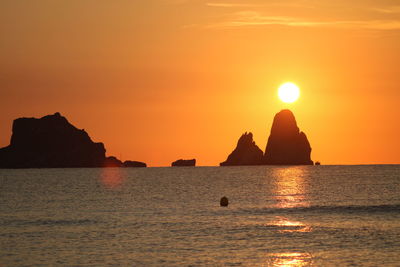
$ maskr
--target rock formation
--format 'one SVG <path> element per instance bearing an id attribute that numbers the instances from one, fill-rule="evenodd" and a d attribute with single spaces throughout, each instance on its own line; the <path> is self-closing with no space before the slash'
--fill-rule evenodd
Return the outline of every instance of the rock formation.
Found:
<path id="1" fill-rule="evenodd" d="M 126 161 L 123 163 L 123 167 L 130 167 L 134 168 L 139 167 L 147 167 L 147 164 L 142 162 L 136 161 Z"/>
<path id="2" fill-rule="evenodd" d="M 146 163 L 131 161 L 127 161 L 123 163 L 115 157 L 105 157 L 105 148 L 103 143 L 97 143 L 93 142 L 87 133 L 83 130 L 78 129 L 68 122 L 66 118 L 62 116 L 58 112 L 53 115 L 45 116 L 39 119 L 33 118 L 21 118 L 14 120 L 12 128 L 12 135 L 10 145 L 0 149 L 0 168 L 58 168 L 81 167 L 146 167 Z"/>
<path id="3" fill-rule="evenodd" d="M 10 145 L 0 149 L 0 168 L 40 168 L 63 167 L 98 167 L 102 166 L 105 156 L 105 149 L 103 143 L 94 143 L 84 130 L 79 130 L 68 122 L 66 118 L 60 115 L 60 112 L 37 119 L 35 118 L 21 118 L 14 120 L 12 128 L 12 135 Z"/>
<path id="4" fill-rule="evenodd" d="M 275 115 L 271 131 L 266 148 L 263 163 L 267 165 L 312 165 L 313 161 L 310 159 L 311 147 L 305 133 L 299 131 L 294 115 L 290 110 L 283 110 Z"/>
<path id="5" fill-rule="evenodd" d="M 115 157 L 113 156 L 109 156 L 111 157 L 108 157 L 104 160 L 102 168 L 103 167 L 123 167 L 123 165 L 122 161 L 121 161 Z"/>
<path id="6" fill-rule="evenodd" d="M 172 162 L 171 166 L 181 167 L 188 166 L 195 166 L 196 164 L 196 159 L 192 159 L 188 160 L 179 159 L 179 160 Z"/>
<path id="7" fill-rule="evenodd" d="M 306 136 L 303 132 L 300 132 L 293 114 L 290 110 L 283 110 L 275 115 L 273 123 L 265 152 L 265 154 L 259 149 L 253 140 L 253 136 L 252 133 L 246 133 L 241 136 L 234 151 L 230 154 L 225 162 L 220 163 L 221 166 L 257 165 L 312 165 L 313 163 L 310 157 L 311 149 L 310 145 Z"/>
<path id="8" fill-rule="evenodd" d="M 263 161 L 263 151 L 257 146 L 253 140 L 253 135 L 250 131 L 249 133 L 245 132 L 239 139 L 236 147 L 232 153 L 230 154 L 225 162 L 220 163 L 220 166 L 229 166 L 250 165 L 261 165 Z"/>

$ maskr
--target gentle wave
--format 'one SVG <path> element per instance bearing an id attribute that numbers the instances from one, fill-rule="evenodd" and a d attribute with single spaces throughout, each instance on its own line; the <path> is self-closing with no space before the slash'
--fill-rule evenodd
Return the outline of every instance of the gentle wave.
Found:
<path id="1" fill-rule="evenodd" d="M 360 205 L 338 206 L 310 206 L 306 207 L 304 206 L 299 207 L 281 208 L 275 208 L 277 207 L 269 208 L 249 209 L 245 209 L 235 210 L 240 213 L 263 214 L 288 213 L 341 213 L 347 213 L 345 214 L 354 213 L 369 213 L 367 214 L 376 213 L 400 213 L 400 203 L 395 205 L 365 205 L 367 206 Z"/>
<path id="2" fill-rule="evenodd" d="M 43 220 L 42 219 L 36 220 L 21 220 L 15 219 L 17 220 L 0 220 L 0 225 L 3 226 L 59 226 L 80 225 L 86 225 L 95 224 L 98 222 L 96 221 L 86 219 L 74 220 L 53 220 L 49 219 Z"/>

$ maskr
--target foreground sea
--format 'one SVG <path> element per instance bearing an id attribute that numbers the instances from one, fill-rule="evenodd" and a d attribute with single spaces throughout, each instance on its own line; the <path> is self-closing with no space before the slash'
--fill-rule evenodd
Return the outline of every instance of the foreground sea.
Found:
<path id="1" fill-rule="evenodd" d="M 400 165 L 367 165 L 363 166 L 300 166 L 214 167 L 63 169 L 36 169 L 0 170 L 0 266 L 243 266 L 400 266 Z M 225 195 L 229 200 L 229 207 L 220 207 L 219 201 Z"/>

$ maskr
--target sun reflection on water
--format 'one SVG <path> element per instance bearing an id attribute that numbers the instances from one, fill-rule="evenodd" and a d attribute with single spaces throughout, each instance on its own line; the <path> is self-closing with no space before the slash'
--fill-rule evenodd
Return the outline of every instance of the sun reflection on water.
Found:
<path id="1" fill-rule="evenodd" d="M 288 267 L 294 267 L 311 266 L 312 264 L 312 258 L 310 254 L 306 253 L 293 252 L 291 253 L 282 253 L 270 254 L 266 265 L 265 266 Z"/>
<path id="2" fill-rule="evenodd" d="M 276 216 L 276 219 L 270 223 L 270 224 L 278 227 L 280 232 L 287 232 L 291 233 L 298 232 L 311 232 L 312 230 L 310 226 L 303 223 L 299 221 L 293 220 L 291 220 L 285 217 L 281 216 Z"/>
<path id="3" fill-rule="evenodd" d="M 273 173 L 275 181 L 274 198 L 277 202 L 276 206 L 279 208 L 285 208 L 306 207 L 310 205 L 308 200 L 306 197 L 306 187 L 304 179 L 305 172 L 306 172 L 304 168 L 295 166 L 297 167 L 290 167 L 280 168 L 274 169 Z"/>
<path id="4" fill-rule="evenodd" d="M 275 202 L 274 207 L 281 209 L 283 214 L 269 219 L 268 225 L 283 235 L 302 235 L 312 231 L 311 226 L 306 223 L 291 215 L 292 213 L 287 214 L 284 210 L 302 207 L 307 207 L 311 205 L 310 201 L 307 194 L 307 185 L 305 181 L 305 178 L 307 174 L 307 169 L 300 166 L 294 166 L 292 167 L 286 167 L 274 168 L 273 173 L 274 185 L 272 189 L 272 198 Z M 281 267 L 308 266 L 312 265 L 312 257 L 309 253 L 297 252 L 286 252 L 284 253 L 278 253 L 268 254 L 265 266 L 277 266 Z"/>

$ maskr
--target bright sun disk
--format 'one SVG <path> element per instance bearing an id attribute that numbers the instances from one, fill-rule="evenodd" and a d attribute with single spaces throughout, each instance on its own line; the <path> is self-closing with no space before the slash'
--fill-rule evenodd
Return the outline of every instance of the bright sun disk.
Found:
<path id="1" fill-rule="evenodd" d="M 289 82 L 288 82 L 281 85 L 278 90 L 278 95 L 281 100 L 286 103 L 292 103 L 298 99 L 300 94 L 300 91 L 298 86 L 293 83 Z"/>

